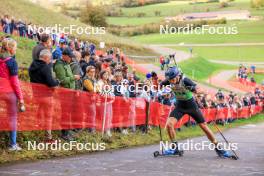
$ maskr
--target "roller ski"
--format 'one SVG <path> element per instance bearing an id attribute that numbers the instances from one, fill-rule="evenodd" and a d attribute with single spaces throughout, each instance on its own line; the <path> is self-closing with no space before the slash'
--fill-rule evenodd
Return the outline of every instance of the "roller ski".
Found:
<path id="1" fill-rule="evenodd" d="M 176 142 L 174 142 L 174 146 L 176 146 L 172 148 L 174 149 L 164 149 L 162 145 L 161 152 L 159 151 L 155 151 L 153 154 L 155 158 L 159 156 L 183 156 L 184 151 L 179 149 L 178 147 L 178 143 Z M 160 141 L 163 141 L 163 139 L 160 125 L 159 124 L 159 129 Z"/>
<path id="2" fill-rule="evenodd" d="M 179 149 L 178 146 L 177 142 L 176 144 L 175 142 L 175 147 L 176 145 L 175 149 L 166 149 L 166 150 L 162 148 L 161 152 L 159 151 L 155 151 L 153 154 L 155 158 L 161 156 L 178 156 L 182 157 L 184 153 L 184 151 Z"/>
<path id="3" fill-rule="evenodd" d="M 239 158 L 235 151 L 231 149 L 232 153 L 228 151 L 222 150 L 224 149 L 218 148 L 216 146 L 215 150 L 218 156 L 222 158 L 230 158 L 234 160 L 238 160 Z M 226 138 L 222 132 L 218 127 L 215 122 L 214 125 L 217 130 L 220 134 L 226 143 L 229 144 L 229 142 Z"/>
<path id="4" fill-rule="evenodd" d="M 234 160 L 238 160 L 238 156 L 236 154 L 232 154 L 231 152 L 223 150 L 224 149 L 220 149 L 216 147 L 215 150 L 217 154 L 220 158 L 229 158 Z"/>

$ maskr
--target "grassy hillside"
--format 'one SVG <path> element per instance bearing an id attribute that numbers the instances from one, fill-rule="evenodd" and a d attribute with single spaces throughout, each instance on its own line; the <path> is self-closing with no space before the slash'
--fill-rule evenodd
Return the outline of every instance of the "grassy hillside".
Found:
<path id="1" fill-rule="evenodd" d="M 32 60 L 32 50 L 33 48 L 36 44 L 36 42 L 32 40 L 26 38 L 18 37 L 14 37 L 16 36 L 12 37 L 17 41 L 18 44 L 17 49 L 16 59 L 20 67 L 28 67 L 30 64 Z M 6 34 L 4 34 L 4 33 L 0 33 L 0 37 Z"/>
<path id="2" fill-rule="evenodd" d="M 193 51 L 193 53 L 207 59 L 212 60 L 217 60 L 236 61 L 246 61 L 263 62 L 264 60 L 264 46 L 228 46 L 224 47 L 220 46 L 215 47 L 215 46 L 210 47 L 206 46 L 207 47 L 192 47 Z M 187 52 L 189 52 L 189 47 L 171 47 L 174 49 L 179 50 L 183 50 Z"/>
<path id="3" fill-rule="evenodd" d="M 170 16 L 175 16 L 181 13 L 200 12 L 212 11 L 235 10 L 239 10 L 241 9 L 246 10 L 250 10 L 253 16 L 257 15 L 260 16 L 264 16 L 264 11 L 260 9 L 261 10 L 252 9 L 250 6 L 250 0 L 236 0 L 232 2 L 231 1 L 229 6 L 225 8 L 220 8 L 220 4 L 217 2 L 212 3 L 190 4 L 191 1 L 171 1 L 167 3 L 156 4 L 152 5 L 148 5 L 139 7 L 129 8 L 122 8 L 123 16 L 122 14 L 121 19 L 127 16 L 126 20 L 122 20 L 121 23 L 118 19 L 121 17 L 110 17 L 108 21 L 112 24 L 120 25 L 124 25 L 130 22 L 134 22 L 137 18 L 142 22 L 137 25 L 141 25 L 143 23 L 159 22 L 160 21 L 165 17 Z M 141 12 L 142 12 L 146 14 L 146 16 L 142 18 L 138 18 L 137 14 Z M 155 11 L 160 11 L 162 15 L 158 16 L 155 16 Z M 149 17 L 150 21 L 144 19 L 148 19 Z"/>
<path id="4" fill-rule="evenodd" d="M 216 64 L 211 62 L 206 59 L 199 56 L 190 59 L 186 61 L 182 62 L 179 63 L 179 66 L 182 70 L 184 74 L 191 78 L 196 80 L 197 81 L 202 81 L 202 82 L 206 80 L 211 76 L 219 72 L 219 71 L 231 69 L 235 69 L 237 67 L 223 64 Z M 160 66 L 159 62 L 155 64 L 158 66 Z M 173 66 L 173 64 L 170 65 Z"/>
<path id="5" fill-rule="evenodd" d="M 71 18 L 44 8 L 30 2 L 26 0 L 9 0 L 11 1 L 4 0 L 0 0 L 0 14 L 5 15 L 3 14 L 7 14 L 16 19 L 22 19 L 22 20 L 27 22 L 31 22 L 34 24 L 42 26 L 52 26 L 56 24 L 60 24 L 63 26 L 77 25 L 78 26 L 86 27 L 88 26 L 78 21 Z M 102 41 L 106 42 L 107 46 L 113 46 L 120 47 L 126 50 L 137 50 L 142 51 L 143 49 L 138 44 L 122 38 L 117 37 L 107 33 L 108 34 L 102 35 L 83 35 L 79 36 L 80 38 L 98 43 L 98 42 Z M 149 52 L 145 50 L 144 52 Z"/>
<path id="6" fill-rule="evenodd" d="M 140 42 L 149 44 L 178 44 L 183 42 L 186 43 L 233 43 L 246 42 L 244 43 L 251 42 L 264 42 L 264 34 L 263 30 L 264 24 L 264 20 L 260 20 L 262 21 L 234 21 L 230 22 L 226 25 L 223 26 L 228 27 L 236 26 L 238 31 L 238 34 L 231 35 L 215 34 L 209 34 L 209 33 L 205 31 L 205 34 L 200 35 L 198 34 L 184 34 L 180 33 L 174 34 L 162 34 L 162 35 L 159 33 L 146 35 L 142 35 L 133 37 L 132 38 L 138 42 Z M 218 26 L 222 26 L 224 25 L 220 25 Z"/>

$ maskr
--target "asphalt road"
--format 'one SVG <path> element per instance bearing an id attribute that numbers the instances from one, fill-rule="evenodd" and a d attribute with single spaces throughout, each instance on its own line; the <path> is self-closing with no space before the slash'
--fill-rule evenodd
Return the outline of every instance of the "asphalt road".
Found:
<path id="1" fill-rule="evenodd" d="M 226 175 L 231 176 L 235 176 L 239 175 L 246 176 L 264 176 L 264 137 L 263 133 L 264 129 L 264 123 L 256 125 L 249 125 L 229 130 L 224 133 L 229 140 L 234 143 L 238 142 L 238 148 L 237 152 L 240 158 L 239 160 L 223 159 L 217 157 L 214 151 L 207 150 L 199 151 L 185 151 L 184 157 L 168 157 L 154 158 L 152 153 L 159 148 L 159 145 L 147 146 L 110 152 L 106 152 L 61 159 L 44 160 L 36 162 L 32 162 L 10 165 L 5 165 L 0 167 L 0 176 L 13 176 L 11 175 L 21 176 L 31 175 L 40 176 L 44 175 L 51 176 L 83 176 L 139 176 L 175 176 L 179 175 L 194 176 L 213 176 L 217 175 L 222 176 Z M 204 137 L 191 139 L 195 142 L 200 142 L 207 139 Z"/>

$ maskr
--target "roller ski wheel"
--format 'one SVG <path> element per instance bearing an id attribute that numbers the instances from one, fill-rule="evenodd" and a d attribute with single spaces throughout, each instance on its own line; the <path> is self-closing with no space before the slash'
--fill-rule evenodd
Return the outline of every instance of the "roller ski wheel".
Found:
<path id="1" fill-rule="evenodd" d="M 240 159 L 236 156 L 234 155 L 233 155 L 232 154 L 231 159 L 236 160 Z"/>
<path id="2" fill-rule="evenodd" d="M 181 157 L 183 156 L 184 152 L 185 151 L 179 151 L 178 155 Z"/>
<path id="3" fill-rule="evenodd" d="M 160 152 L 159 151 L 155 151 L 153 154 L 155 158 L 159 156 L 160 156 Z"/>

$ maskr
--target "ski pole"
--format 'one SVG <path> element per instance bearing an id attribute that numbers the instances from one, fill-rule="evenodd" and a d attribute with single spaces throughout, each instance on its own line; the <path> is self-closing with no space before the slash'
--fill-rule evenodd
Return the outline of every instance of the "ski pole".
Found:
<path id="1" fill-rule="evenodd" d="M 215 122 L 213 123 L 215 127 L 220 134 L 228 145 L 229 145 L 229 143 L 227 139 L 225 137 L 222 132 L 217 126 Z M 233 152 L 237 159 L 239 158 L 235 151 L 231 148 L 232 153 Z"/>

